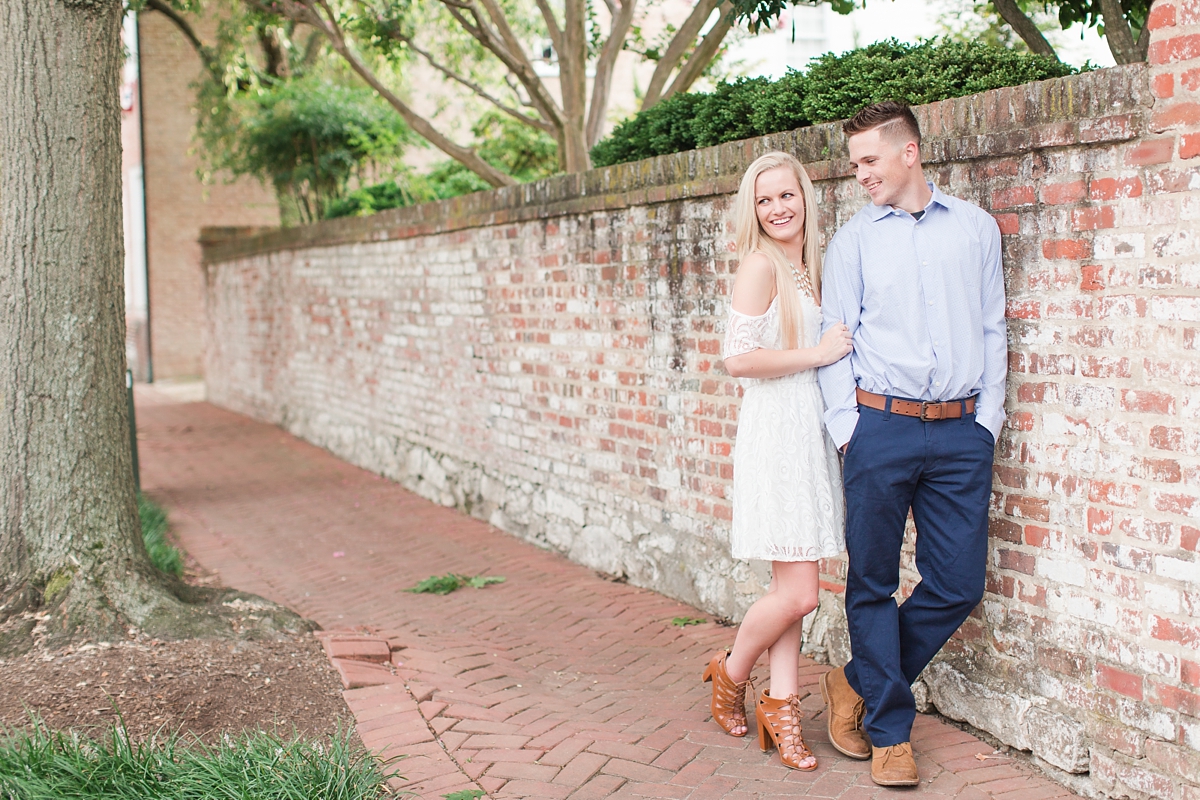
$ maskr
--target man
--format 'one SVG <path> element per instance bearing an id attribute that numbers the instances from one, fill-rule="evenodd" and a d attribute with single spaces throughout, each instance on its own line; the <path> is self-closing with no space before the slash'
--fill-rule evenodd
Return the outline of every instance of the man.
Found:
<path id="1" fill-rule="evenodd" d="M 836 233 L 827 250 L 823 283 L 823 328 L 844 322 L 854 338 L 851 355 L 819 371 L 827 429 L 844 454 L 848 571 L 845 599 L 853 661 L 821 678 L 831 742 L 843 755 L 872 761 L 872 779 L 882 786 L 910 786 L 920 783 L 909 739 L 916 712 L 911 683 L 981 600 L 985 581 L 989 503 L 995 443 L 1003 424 L 1007 352 L 1004 291 L 999 230 L 991 216 L 973 204 L 945 195 L 925 179 L 920 158 L 920 131 L 911 109 L 890 101 L 869 106 L 845 124 L 852 169 L 873 200 Z M 922 580 L 902 606 L 895 602 L 904 529 L 910 508 L 917 528 L 916 561 Z"/>

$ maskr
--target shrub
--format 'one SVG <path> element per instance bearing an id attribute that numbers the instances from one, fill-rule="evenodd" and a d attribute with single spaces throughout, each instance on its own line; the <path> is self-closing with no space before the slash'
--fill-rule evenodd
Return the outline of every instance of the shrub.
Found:
<path id="1" fill-rule="evenodd" d="M 216 166 L 227 168 L 233 175 L 251 174 L 275 186 L 285 223 L 314 221 L 325 216 L 330 204 L 344 195 L 351 178 L 364 176 L 379 166 L 391 166 L 414 136 L 401 119 L 368 88 L 342 86 L 328 81 L 307 78 L 285 82 L 269 88 L 255 98 L 253 111 L 245 114 L 234 136 L 231 149 Z"/>
<path id="2" fill-rule="evenodd" d="M 803 106 L 806 115 L 815 123 L 849 118 L 866 104 L 890 100 L 916 105 L 1072 74 L 1075 69 L 1052 58 L 993 47 L 981 42 L 929 41 L 914 45 L 904 44 L 892 39 L 836 56 L 827 53 L 811 62 L 806 76 Z"/>
<path id="3" fill-rule="evenodd" d="M 593 163 L 598 166 L 637 160 L 663 154 L 693 149 L 697 146 L 692 124 L 698 104 L 704 96 L 693 92 L 673 95 L 644 112 L 639 113 L 618 124 L 610 136 L 597 143 L 591 152 Z"/>
<path id="4" fill-rule="evenodd" d="M 721 84 L 710 94 L 676 95 L 618 124 L 611 134 L 592 149 L 592 161 L 599 167 L 847 118 L 868 104 L 889 99 L 916 105 L 1072 74 L 1077 70 L 1052 58 L 1022 53 L 977 42 L 930 40 L 913 45 L 891 39 L 839 55 L 827 54 L 811 61 L 807 72 L 791 71 L 775 83 L 759 77 Z"/>

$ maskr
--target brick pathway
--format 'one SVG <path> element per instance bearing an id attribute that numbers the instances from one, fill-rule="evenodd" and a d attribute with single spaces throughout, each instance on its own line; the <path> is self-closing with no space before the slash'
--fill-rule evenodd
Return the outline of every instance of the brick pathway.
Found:
<path id="1" fill-rule="evenodd" d="M 580 566 L 407 492 L 272 427 L 203 403 L 181 404 L 154 390 L 141 388 L 138 410 L 144 488 L 169 508 L 175 531 L 191 554 L 229 585 L 280 601 L 332 631 L 372 631 L 374 646 L 344 641 L 326 644 L 368 660 L 339 662 L 348 678 L 377 685 L 345 691 L 362 739 L 369 747 L 404 754 L 402 787 L 425 799 L 480 788 L 493 798 L 775 798 L 805 796 L 857 800 L 880 797 L 1034 800 L 1075 795 L 964 733 L 931 717 L 919 716 L 913 738 L 923 782 L 916 790 L 884 790 L 870 783 L 867 764 L 840 758 L 827 742 L 821 717 L 807 723 L 807 738 L 821 764 L 813 774 L 787 770 L 753 740 L 727 737 L 708 718 L 709 693 L 698 677 L 711 653 L 732 641 L 733 630 L 710 623 L 679 629 L 671 618 L 706 614 L 646 590 L 605 580 Z M 423 577 L 448 572 L 503 575 L 507 583 L 440 596 L 403 593 Z M 823 709 L 816 683 L 824 667 L 805 661 L 801 680 L 814 693 L 802 705 L 812 715 Z"/>

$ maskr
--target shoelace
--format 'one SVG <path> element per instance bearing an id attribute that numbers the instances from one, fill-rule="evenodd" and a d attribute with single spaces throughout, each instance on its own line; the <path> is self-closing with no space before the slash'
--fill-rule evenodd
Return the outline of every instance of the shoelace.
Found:
<path id="1" fill-rule="evenodd" d="M 802 737 L 802 717 L 800 705 L 801 698 L 795 694 L 791 694 L 787 699 L 788 714 L 781 719 L 781 728 L 784 735 L 784 745 L 788 751 L 789 758 L 799 761 L 808 755 L 808 748 L 804 745 Z"/>

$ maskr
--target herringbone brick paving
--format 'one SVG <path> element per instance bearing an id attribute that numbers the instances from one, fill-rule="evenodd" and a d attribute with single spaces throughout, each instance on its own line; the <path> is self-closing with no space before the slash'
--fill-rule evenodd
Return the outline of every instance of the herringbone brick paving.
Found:
<path id="1" fill-rule="evenodd" d="M 666 798 L 751 800 L 801 796 L 857 800 L 906 794 L 872 785 L 867 764 L 841 758 L 827 742 L 817 681 L 825 666 L 803 662 L 807 739 L 819 759 L 819 769 L 809 774 L 783 768 L 774 753 L 762 754 L 753 735 L 739 740 L 723 734 L 708 717 L 709 691 L 698 679 L 708 657 L 732 640 L 733 630 L 711 623 L 680 629 L 670 619 L 705 614 L 649 591 L 606 580 L 593 572 L 447 508 L 442 508 L 270 426 L 202 403 L 177 404 L 151 389 L 140 389 L 138 411 L 144 488 L 169 508 L 176 536 L 201 564 L 218 572 L 223 583 L 282 602 L 329 630 L 358 631 L 391 644 L 388 668 L 338 659 L 346 676 L 368 671 L 366 682 L 389 681 L 344 692 L 366 746 L 404 755 L 397 785 L 424 799 L 479 788 L 494 798 Z M 923 798 L 1026 800 L 1074 796 L 1064 788 L 935 717 L 919 716 L 913 737 L 923 784 L 906 795 Z M 508 582 L 440 597 L 403 592 L 425 576 L 447 573 L 503 575 Z"/>

